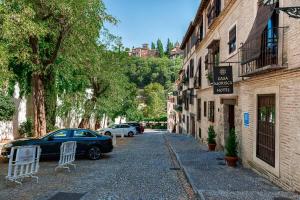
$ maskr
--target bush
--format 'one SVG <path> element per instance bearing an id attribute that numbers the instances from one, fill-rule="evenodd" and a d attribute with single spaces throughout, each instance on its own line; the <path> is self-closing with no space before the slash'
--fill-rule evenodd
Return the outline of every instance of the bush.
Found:
<path id="1" fill-rule="evenodd" d="M 226 156 L 231 157 L 237 157 L 238 151 L 237 152 L 237 147 L 238 145 L 236 136 L 235 129 L 231 129 L 227 140 L 226 143 L 225 148 L 226 152 Z"/>
<path id="2" fill-rule="evenodd" d="M 214 128 L 211 124 L 211 126 L 209 126 L 208 131 L 208 136 L 207 140 L 208 144 L 216 144 L 216 134 L 214 130 Z"/>
<path id="3" fill-rule="evenodd" d="M 21 136 L 26 137 L 32 137 L 34 136 L 33 131 L 34 133 L 33 128 L 33 123 L 32 119 L 27 119 L 26 121 L 20 124 L 19 133 Z"/>

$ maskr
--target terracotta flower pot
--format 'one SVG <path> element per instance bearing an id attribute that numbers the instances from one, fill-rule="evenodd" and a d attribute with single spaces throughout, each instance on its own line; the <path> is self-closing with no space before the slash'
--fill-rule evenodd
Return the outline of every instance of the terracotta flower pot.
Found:
<path id="1" fill-rule="evenodd" d="M 237 165 L 238 157 L 235 157 L 225 156 L 225 159 L 228 166 L 232 167 L 236 167 Z"/>
<path id="2" fill-rule="evenodd" d="M 217 144 L 208 144 L 208 147 L 209 151 L 215 151 L 216 145 Z"/>

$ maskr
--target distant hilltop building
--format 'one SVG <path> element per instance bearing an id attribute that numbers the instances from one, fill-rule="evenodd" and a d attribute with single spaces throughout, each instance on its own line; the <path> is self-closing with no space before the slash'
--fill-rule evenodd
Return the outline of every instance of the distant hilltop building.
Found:
<path id="1" fill-rule="evenodd" d="M 175 59 L 176 58 L 184 55 L 184 51 L 182 49 L 181 51 L 180 44 L 178 42 L 174 45 L 176 46 L 171 50 L 170 54 L 170 58 L 173 59 Z"/>
<path id="2" fill-rule="evenodd" d="M 134 48 L 133 47 L 130 53 L 129 51 L 129 55 L 132 56 L 140 57 L 144 58 L 153 57 L 159 57 L 159 54 L 157 50 L 155 49 L 149 49 L 149 45 L 147 44 L 143 44 L 142 47 Z"/>

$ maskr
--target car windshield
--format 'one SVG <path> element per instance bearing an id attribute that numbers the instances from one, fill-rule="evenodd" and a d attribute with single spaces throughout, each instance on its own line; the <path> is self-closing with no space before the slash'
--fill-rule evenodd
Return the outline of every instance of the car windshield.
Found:
<path id="1" fill-rule="evenodd" d="M 57 131 L 58 130 L 50 132 L 49 133 L 43 136 L 38 137 L 38 139 L 43 139 L 47 137 L 53 133 Z"/>

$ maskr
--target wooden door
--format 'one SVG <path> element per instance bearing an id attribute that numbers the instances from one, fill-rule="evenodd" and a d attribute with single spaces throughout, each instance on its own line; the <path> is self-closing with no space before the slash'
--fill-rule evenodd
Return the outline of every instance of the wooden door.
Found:
<path id="1" fill-rule="evenodd" d="M 257 157 L 274 167 L 275 167 L 275 120 L 276 122 L 275 117 L 276 115 L 275 110 L 275 95 L 271 94 L 272 95 L 260 95 L 258 96 L 257 119 L 257 147 L 256 151 Z"/>

